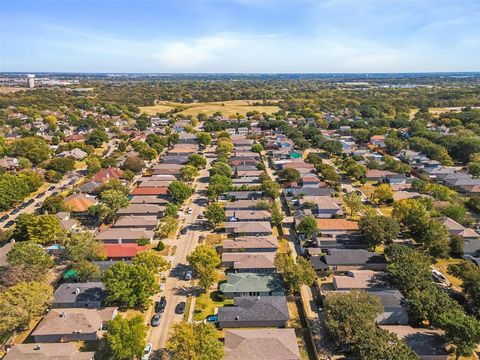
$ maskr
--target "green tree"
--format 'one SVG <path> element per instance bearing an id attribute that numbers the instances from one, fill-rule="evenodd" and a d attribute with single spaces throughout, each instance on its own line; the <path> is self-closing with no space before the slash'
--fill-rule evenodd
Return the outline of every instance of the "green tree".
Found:
<path id="1" fill-rule="evenodd" d="M 54 215 L 21 214 L 17 219 L 16 227 L 13 233 L 14 238 L 19 241 L 31 241 L 40 244 L 47 244 L 64 240 L 65 232 L 61 226 L 59 218 Z"/>
<path id="2" fill-rule="evenodd" d="M 0 334 L 4 334 L 18 328 L 27 329 L 32 319 L 42 314 L 50 304 L 53 294 L 53 287 L 42 282 L 33 282 L 21 282 L 17 284 L 0 294 Z"/>
<path id="3" fill-rule="evenodd" d="M 133 265 L 142 265 L 151 271 L 155 273 L 163 272 L 168 269 L 169 263 L 163 258 L 157 254 L 151 251 L 145 251 L 137 254 L 133 259 Z"/>
<path id="4" fill-rule="evenodd" d="M 351 215 L 352 216 L 353 216 L 359 212 L 362 208 L 362 200 L 360 196 L 355 192 L 351 192 L 343 196 L 345 205 L 350 209 Z"/>
<path id="5" fill-rule="evenodd" d="M 271 221 L 272 225 L 277 226 L 281 226 L 283 221 L 285 217 L 277 202 L 274 202 L 272 206 L 271 213 Z"/>
<path id="6" fill-rule="evenodd" d="M 274 181 L 270 179 L 266 179 L 262 181 L 261 188 L 265 196 L 275 199 L 279 197 L 280 189 L 280 185 Z"/>
<path id="7" fill-rule="evenodd" d="M 461 356 L 470 357 L 474 352 L 480 342 L 480 321 L 471 316 L 467 316 L 461 311 L 448 311 L 448 310 L 439 316 L 439 325 L 445 332 L 445 337 L 446 341 L 454 346 L 454 351 L 457 360 Z"/>
<path id="8" fill-rule="evenodd" d="M 103 275 L 102 280 L 104 284 L 108 295 L 106 300 L 110 304 L 117 304 L 123 308 L 138 308 L 143 309 L 148 305 L 150 298 L 158 289 L 158 285 L 155 279 L 154 273 L 144 265 L 130 265 L 124 262 L 117 262 L 110 267 Z"/>
<path id="9" fill-rule="evenodd" d="M 146 344 L 145 337 L 146 339 L 147 329 L 144 324 L 142 316 L 138 315 L 130 319 L 117 315 L 114 319 L 109 322 L 106 338 L 109 350 L 116 360 L 125 360 L 138 359 L 142 358 L 144 348 Z"/>
<path id="10" fill-rule="evenodd" d="M 157 235 L 162 238 L 167 238 L 171 233 L 175 232 L 178 226 L 178 222 L 176 218 L 171 216 L 165 216 L 161 221 L 157 230 Z"/>
<path id="11" fill-rule="evenodd" d="M 430 255 L 435 258 L 445 258 L 448 256 L 450 248 L 450 238 L 448 230 L 444 225 L 433 219 L 431 219 L 425 226 L 421 235 L 417 240 L 427 247 Z"/>
<path id="12" fill-rule="evenodd" d="M 67 211 L 68 211 L 68 207 L 65 203 L 63 197 L 58 195 L 51 195 L 45 199 L 41 207 L 40 208 L 41 213 L 48 214 L 56 214 L 60 212 Z"/>
<path id="13" fill-rule="evenodd" d="M 198 175 L 199 174 L 198 169 L 191 165 L 186 164 L 188 165 L 183 166 L 180 171 L 180 177 L 182 181 L 189 182 L 193 181 Z"/>
<path id="14" fill-rule="evenodd" d="M 443 208 L 442 211 L 443 215 L 444 215 L 452 219 L 461 224 L 465 223 L 466 211 L 466 210 L 465 206 L 461 203 L 450 203 L 450 204 Z"/>
<path id="15" fill-rule="evenodd" d="M 227 155 L 233 151 L 233 145 L 231 141 L 227 139 L 220 139 L 218 142 L 216 149 L 216 154 L 219 155 Z"/>
<path id="16" fill-rule="evenodd" d="M 37 244 L 30 242 L 18 242 L 13 245 L 6 258 L 9 266 L 17 270 L 25 280 L 29 281 L 32 280 L 42 280 L 48 272 L 54 265 L 53 261 L 49 255 Z"/>
<path id="17" fill-rule="evenodd" d="M 232 171 L 231 167 L 226 163 L 224 162 L 218 161 L 216 162 L 215 162 L 210 171 L 210 176 L 219 175 L 229 178 L 231 177 Z"/>
<path id="18" fill-rule="evenodd" d="M 297 261 L 296 264 L 290 255 L 277 253 L 275 257 L 275 265 L 278 271 L 282 276 L 290 294 L 298 293 L 303 285 L 312 286 L 316 278 L 316 273 L 309 261 L 302 257 L 297 257 Z"/>
<path id="19" fill-rule="evenodd" d="M 316 221 L 313 217 L 307 216 L 300 221 L 300 222 L 297 227 L 297 232 L 303 234 L 304 234 L 306 239 L 310 239 L 310 238 L 318 233 L 318 229 Z"/>
<path id="20" fill-rule="evenodd" d="M 221 175 L 214 175 L 210 177 L 210 179 L 209 186 L 207 190 L 207 197 L 210 199 L 216 199 L 221 195 L 228 191 L 230 189 L 232 181 L 231 181 L 230 177 L 228 177 Z"/>
<path id="21" fill-rule="evenodd" d="M 15 157 L 22 157 L 30 160 L 33 165 L 37 165 L 42 162 L 46 160 L 50 157 L 51 153 L 51 149 L 46 141 L 39 137 L 26 137 L 15 140 L 10 146 L 9 149 L 10 154 Z"/>
<path id="22" fill-rule="evenodd" d="M 263 146 L 261 144 L 257 143 L 257 144 L 252 145 L 251 151 L 254 152 L 258 153 L 260 154 L 263 150 Z"/>
<path id="23" fill-rule="evenodd" d="M 359 228 L 360 232 L 364 235 L 367 242 L 370 248 L 375 249 L 376 246 L 382 244 L 382 243 L 386 244 L 390 243 L 397 238 L 398 233 L 400 229 L 398 222 L 394 219 L 389 217 L 377 215 L 375 216 L 366 216 L 361 219 L 359 223 Z"/>
<path id="24" fill-rule="evenodd" d="M 199 324 L 182 322 L 174 324 L 172 333 L 167 343 L 166 347 L 171 360 L 181 360 L 185 359 L 194 360 L 219 360 L 223 359 L 224 346 L 218 339 L 217 331 L 214 326 L 210 324 L 198 323 Z"/>
<path id="25" fill-rule="evenodd" d="M 197 169 L 201 169 L 205 168 L 207 164 L 207 160 L 206 157 L 200 154 L 193 153 L 188 157 L 187 164 L 188 164 L 196 168 Z"/>
<path id="26" fill-rule="evenodd" d="M 325 322 L 332 339 L 339 345 L 345 344 L 349 345 L 359 343 L 363 340 L 363 335 L 367 332 L 376 332 L 376 319 L 383 309 L 379 299 L 378 298 L 363 291 L 354 290 L 347 293 L 338 293 L 332 292 L 325 297 L 324 304 L 324 310 Z"/>
<path id="27" fill-rule="evenodd" d="M 90 155 L 85 161 L 87 168 L 87 173 L 90 175 L 92 175 L 96 173 L 102 169 L 102 167 L 100 159 L 99 160 L 98 156 Z"/>
<path id="28" fill-rule="evenodd" d="M 143 160 L 140 157 L 136 156 L 127 156 L 123 163 L 121 167 L 122 170 L 129 170 L 133 172 L 134 173 L 140 173 L 145 165 Z"/>
<path id="29" fill-rule="evenodd" d="M 74 159 L 69 157 L 64 157 L 66 158 L 55 158 L 50 160 L 46 166 L 47 171 L 48 170 L 53 170 L 62 175 L 70 171 L 74 170 L 75 166 L 75 161 Z"/>
<path id="30" fill-rule="evenodd" d="M 178 218 L 179 206 L 173 203 L 168 203 L 165 210 L 164 215 L 166 217 Z"/>
<path id="31" fill-rule="evenodd" d="M 189 185 L 179 181 L 174 181 L 168 185 L 168 193 L 173 199 L 177 204 L 182 204 L 192 195 L 193 191 L 191 187 Z"/>
<path id="32" fill-rule="evenodd" d="M 100 277 L 100 269 L 98 265 L 93 263 L 86 260 L 82 260 L 78 262 L 72 264 L 72 268 L 76 273 L 75 279 L 79 281 L 84 282 L 91 281 L 96 278 Z"/>
<path id="33" fill-rule="evenodd" d="M 220 265 L 221 260 L 218 254 L 215 249 L 209 246 L 205 245 L 199 245 L 191 254 L 187 256 L 187 260 L 194 270 L 198 277 L 200 286 L 206 291 L 218 278 L 216 267 Z"/>
<path id="34" fill-rule="evenodd" d="M 461 286 L 464 294 L 466 295 L 467 299 L 471 305 L 471 308 L 475 310 L 478 315 L 480 315 L 480 268 L 476 266 L 470 262 L 464 261 L 459 264 L 453 264 L 449 266 L 449 272 L 463 281 Z"/>
<path id="35" fill-rule="evenodd" d="M 286 168 L 279 173 L 279 177 L 283 183 L 298 182 L 300 181 L 301 177 L 299 171 L 295 169 L 291 168 Z"/>
<path id="36" fill-rule="evenodd" d="M 99 197 L 101 202 L 103 203 L 114 213 L 121 208 L 128 206 L 129 202 L 128 197 L 124 193 L 119 190 L 112 189 L 108 189 L 101 192 Z"/>
<path id="37" fill-rule="evenodd" d="M 378 203 L 383 204 L 387 204 L 393 202 L 393 191 L 389 184 L 380 184 L 375 190 L 373 194 L 373 197 Z"/>
<path id="38" fill-rule="evenodd" d="M 104 130 L 100 129 L 94 129 L 93 131 L 89 133 L 85 141 L 86 144 L 94 146 L 96 148 L 100 148 L 104 143 L 108 141 L 109 138 L 107 134 Z"/>
<path id="39" fill-rule="evenodd" d="M 197 134 L 197 137 L 198 141 L 201 145 L 206 146 L 210 145 L 211 141 L 211 137 L 209 133 L 203 132 L 201 132 Z"/>
<path id="40" fill-rule="evenodd" d="M 222 206 L 218 203 L 212 203 L 207 206 L 205 212 L 204 210 L 204 215 L 206 219 L 208 224 L 212 229 L 224 222 L 226 219 L 225 212 Z"/>
<path id="41" fill-rule="evenodd" d="M 100 260 L 105 259 L 105 255 L 103 246 L 95 238 L 92 233 L 88 232 L 81 232 L 77 233 L 73 233 L 66 241 L 65 246 L 65 252 L 64 256 L 70 261 L 74 263 L 78 263 L 85 260 L 90 261 Z"/>

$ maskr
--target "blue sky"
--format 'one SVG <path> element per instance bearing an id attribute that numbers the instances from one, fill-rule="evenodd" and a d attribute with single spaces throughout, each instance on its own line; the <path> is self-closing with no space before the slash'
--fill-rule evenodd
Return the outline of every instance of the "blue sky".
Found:
<path id="1" fill-rule="evenodd" d="M 311 72 L 411 72 L 434 71 L 480 71 L 480 0 L 191 0 L 102 0 L 62 0 L 0 0 L 0 71 L 145 72 Z"/>

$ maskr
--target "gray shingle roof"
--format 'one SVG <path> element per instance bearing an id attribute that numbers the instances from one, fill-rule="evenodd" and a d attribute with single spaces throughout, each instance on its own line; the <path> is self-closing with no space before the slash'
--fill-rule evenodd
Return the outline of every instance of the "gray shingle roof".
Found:
<path id="1" fill-rule="evenodd" d="M 243 273 L 229 273 L 227 276 L 227 282 L 220 285 L 220 291 L 224 292 L 270 292 L 268 291 L 277 292 L 283 292 L 284 290 L 283 282 L 278 274 L 269 274 Z"/>
<path id="2" fill-rule="evenodd" d="M 234 297 L 234 306 L 226 306 L 218 308 L 218 317 L 220 322 L 225 321 L 232 321 L 236 320 L 247 321 L 259 321 L 272 320 L 285 321 L 289 320 L 289 314 L 286 297 L 282 296 L 266 296 L 262 297 Z"/>

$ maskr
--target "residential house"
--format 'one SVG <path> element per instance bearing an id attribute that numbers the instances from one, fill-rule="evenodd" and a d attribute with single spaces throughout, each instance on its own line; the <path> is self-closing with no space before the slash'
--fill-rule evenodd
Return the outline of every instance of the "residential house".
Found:
<path id="1" fill-rule="evenodd" d="M 117 212 L 117 215 L 130 216 L 154 216 L 158 217 L 165 211 L 166 207 L 161 205 L 151 204 L 129 204 L 127 207 L 119 209 Z"/>
<path id="2" fill-rule="evenodd" d="M 466 228 L 457 222 L 452 219 L 447 217 L 443 217 L 440 221 L 441 224 L 447 227 L 448 230 L 451 236 L 460 236 L 466 240 L 479 240 L 480 236 L 479 234 L 472 229 L 468 228 Z"/>
<path id="3" fill-rule="evenodd" d="M 365 179 L 371 181 L 380 181 L 385 177 L 390 175 L 394 175 L 396 173 L 387 170 L 369 169 L 366 174 Z"/>
<path id="4" fill-rule="evenodd" d="M 79 193 L 73 194 L 69 196 L 64 199 L 64 203 L 71 209 L 71 214 L 78 218 L 83 218 L 88 216 L 88 209 L 92 206 L 97 204 L 98 202 L 96 197 L 84 194 Z"/>
<path id="5" fill-rule="evenodd" d="M 107 323 L 115 317 L 118 310 L 114 307 L 107 307 L 100 309 L 72 308 L 52 309 L 43 319 L 33 331 L 32 335 L 37 343 L 67 342 L 84 341 L 95 341 L 99 339 L 101 331 L 105 329 Z"/>
<path id="6" fill-rule="evenodd" d="M 227 281 L 219 285 L 219 291 L 227 298 L 231 298 L 241 296 L 284 296 L 284 284 L 279 274 L 262 274 L 244 272 L 240 273 L 227 273 Z"/>
<path id="7" fill-rule="evenodd" d="M 224 360 L 250 360 L 254 359 L 263 360 L 300 360 L 301 358 L 294 329 L 237 329 L 225 331 Z"/>
<path id="8" fill-rule="evenodd" d="M 230 210 L 225 212 L 225 214 L 227 221 L 232 222 L 255 221 L 270 221 L 271 215 L 269 211 L 265 210 Z"/>
<path id="9" fill-rule="evenodd" d="M 150 204 L 161 205 L 165 206 L 168 203 L 166 199 L 158 197 L 159 196 L 145 195 L 136 195 L 138 196 L 133 196 L 130 201 L 130 204 Z"/>
<path id="10" fill-rule="evenodd" d="M 416 328 L 406 325 L 382 325 L 381 328 L 394 334 L 400 339 L 405 341 L 408 346 L 416 353 L 421 360 L 447 360 L 449 357 L 445 349 L 445 343 L 443 338 L 444 332 L 440 330 L 428 328 Z"/>
<path id="11" fill-rule="evenodd" d="M 126 260 L 130 260 L 135 257 L 139 253 L 148 250 L 148 247 L 146 246 L 137 245 L 135 242 L 131 244 L 104 244 L 103 247 L 107 260 L 122 261 Z M 113 261 L 109 261 L 106 263 L 113 263 Z"/>
<path id="12" fill-rule="evenodd" d="M 263 273 L 270 273 L 275 271 L 276 269 L 274 262 L 276 253 L 274 252 L 261 252 L 257 253 L 251 252 L 224 252 L 222 255 L 222 266 L 232 269 L 236 272 Z"/>
<path id="13" fill-rule="evenodd" d="M 267 236 L 272 235 L 272 230 L 270 222 L 258 221 L 260 222 L 248 222 L 242 221 L 244 222 L 224 222 L 223 227 L 226 233 L 236 236 Z"/>
<path id="14" fill-rule="evenodd" d="M 132 190 L 130 194 L 134 196 L 162 196 L 166 197 L 168 193 L 168 189 L 167 185 L 162 187 L 138 187 Z"/>
<path id="15" fill-rule="evenodd" d="M 120 169 L 115 167 L 111 167 L 109 168 L 103 169 L 96 173 L 91 179 L 91 181 L 98 183 L 104 183 L 109 181 L 113 179 L 119 179 L 122 177 L 123 173 L 124 172 Z"/>
<path id="16" fill-rule="evenodd" d="M 386 269 L 386 263 L 384 255 L 375 253 L 362 249 L 357 249 L 353 250 L 347 249 L 329 249 L 326 255 L 316 256 L 311 256 L 311 261 L 313 266 L 316 271 L 321 271 L 329 269 L 336 271 L 361 270 L 371 270 L 382 271 Z"/>
<path id="17" fill-rule="evenodd" d="M 340 235 L 345 235 L 354 233 L 358 231 L 358 223 L 344 219 L 317 219 L 316 221 L 318 229 L 320 236 L 326 236 L 330 237 L 335 238 Z"/>
<path id="18" fill-rule="evenodd" d="M 382 325 L 407 325 L 409 321 L 408 314 L 404 306 L 406 301 L 398 289 L 383 289 L 379 290 L 373 289 L 367 291 L 369 294 L 378 298 L 383 308 L 383 311 L 376 319 L 377 324 Z"/>
<path id="19" fill-rule="evenodd" d="M 78 148 L 74 148 L 74 149 L 67 151 L 63 151 L 57 156 L 65 158 L 68 157 L 73 157 L 74 159 L 79 161 L 86 157 L 88 154 L 84 151 Z"/>
<path id="20" fill-rule="evenodd" d="M 70 212 L 60 212 L 54 215 L 60 220 L 60 224 L 63 229 L 67 231 L 75 231 L 78 227 L 78 221 L 73 219 L 71 219 L 71 215 Z"/>
<path id="21" fill-rule="evenodd" d="M 52 308 L 101 308 L 106 298 L 107 295 L 104 284 L 100 282 L 87 282 L 83 283 L 62 283 L 55 291 L 53 297 Z"/>
<path id="22" fill-rule="evenodd" d="M 246 296 L 244 297 L 234 297 L 234 306 L 224 306 L 218 308 L 218 324 L 219 328 L 240 328 L 269 327 L 284 327 L 289 319 L 289 312 L 286 298 L 283 296 L 251 297 Z"/>
<path id="23" fill-rule="evenodd" d="M 263 196 L 261 191 L 231 191 L 226 194 L 230 199 L 234 201 L 243 200 L 255 200 L 259 199 Z"/>
<path id="24" fill-rule="evenodd" d="M 382 272 L 375 271 L 369 270 L 349 270 L 343 275 L 333 275 L 333 288 L 336 290 L 365 289 L 378 288 L 385 288 L 387 283 L 386 282 L 386 273 Z"/>
<path id="25" fill-rule="evenodd" d="M 278 240 L 276 236 L 270 236 L 254 237 L 256 236 L 239 237 L 228 239 L 223 240 L 222 245 L 222 252 L 226 253 L 227 252 L 275 252 L 278 248 Z"/>
<path id="26" fill-rule="evenodd" d="M 19 166 L 17 158 L 5 156 L 6 157 L 1 158 L 0 161 L 0 168 L 2 168 L 9 171 L 15 170 Z"/>
<path id="27" fill-rule="evenodd" d="M 231 202 L 227 202 L 225 205 L 225 210 L 228 211 L 249 210 L 258 208 L 257 207 L 257 201 L 255 200 L 239 200 L 237 201 Z"/>
<path id="28" fill-rule="evenodd" d="M 128 215 L 126 216 L 122 216 L 118 218 L 112 227 L 115 228 L 143 228 L 149 230 L 154 230 L 158 224 L 158 220 L 157 216 L 138 216 Z"/>
<path id="29" fill-rule="evenodd" d="M 106 244 L 135 244 L 142 239 L 146 239 L 150 242 L 154 236 L 154 232 L 150 230 L 143 228 L 107 228 L 107 229 L 100 231 L 96 234 L 95 239 L 102 242 Z"/>
<path id="30" fill-rule="evenodd" d="M 16 344 L 8 351 L 3 360 L 94 360 L 95 352 L 80 352 L 74 344 L 68 343 L 24 343 L 22 344 Z"/>
<path id="31" fill-rule="evenodd" d="M 370 142 L 371 144 L 376 147 L 384 148 L 386 147 L 385 140 L 385 135 L 373 135 L 372 137 L 371 135 Z"/>

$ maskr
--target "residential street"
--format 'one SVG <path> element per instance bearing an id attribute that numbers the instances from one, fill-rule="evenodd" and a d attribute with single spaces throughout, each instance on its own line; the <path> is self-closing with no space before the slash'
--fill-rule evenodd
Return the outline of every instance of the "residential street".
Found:
<path id="1" fill-rule="evenodd" d="M 184 208 L 192 207 L 192 214 L 182 213 L 179 218 L 179 227 L 177 231 L 177 235 L 173 239 L 169 239 L 163 242 L 171 247 L 177 245 L 175 255 L 167 258 L 171 263 L 171 270 L 166 274 L 167 278 L 163 292 L 153 298 L 156 302 L 161 295 L 166 297 L 167 303 L 166 309 L 161 318 L 160 326 L 150 329 L 148 338 L 148 342 L 152 343 L 154 349 L 159 349 L 164 348 L 173 324 L 179 322 L 183 319 L 183 314 L 175 314 L 175 308 L 178 303 L 182 301 L 186 301 L 188 295 L 195 293 L 196 289 L 192 281 L 183 281 L 185 272 L 188 268 L 186 259 L 187 255 L 193 251 L 197 245 L 201 233 L 197 217 L 203 212 L 205 204 L 202 194 L 208 185 L 209 170 L 212 159 L 207 157 L 207 168 L 200 171 L 199 177 L 194 184 L 195 192 L 187 203 Z M 185 235 L 180 235 L 180 230 L 185 227 L 188 229 Z"/>

